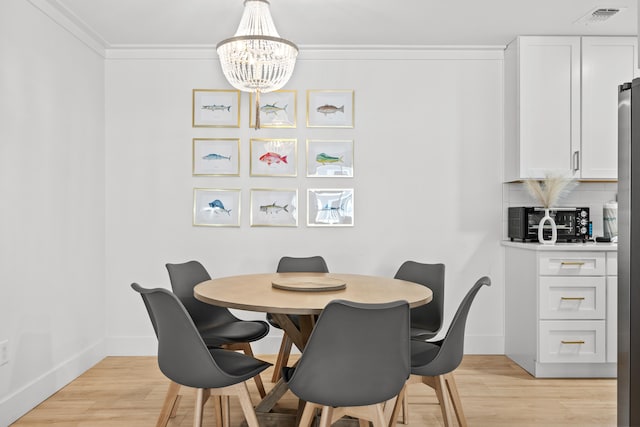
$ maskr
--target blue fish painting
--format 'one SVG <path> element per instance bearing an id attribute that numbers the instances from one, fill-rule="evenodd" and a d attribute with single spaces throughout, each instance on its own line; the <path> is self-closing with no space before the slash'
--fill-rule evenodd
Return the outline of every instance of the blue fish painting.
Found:
<path id="1" fill-rule="evenodd" d="M 220 154 L 215 153 L 211 153 L 202 157 L 202 159 L 207 160 L 231 160 L 231 156 L 224 156 Z"/>
<path id="2" fill-rule="evenodd" d="M 223 203 L 218 199 L 215 200 L 209 203 L 209 207 L 216 213 L 225 212 L 230 216 L 231 209 L 226 209 Z"/>

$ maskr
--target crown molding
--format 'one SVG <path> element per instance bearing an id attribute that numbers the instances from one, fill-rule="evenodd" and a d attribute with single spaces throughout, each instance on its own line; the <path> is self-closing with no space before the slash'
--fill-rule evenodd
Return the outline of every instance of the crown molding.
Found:
<path id="1" fill-rule="evenodd" d="M 309 60 L 461 60 L 488 59 L 503 60 L 505 45 L 460 45 L 352 45 L 299 45 L 298 61 Z M 217 60 L 216 44 L 200 45 L 166 45 L 110 44 L 81 19 L 57 0 L 27 0 L 35 7 L 99 55 L 106 59 L 174 59 Z"/>
<path id="2" fill-rule="evenodd" d="M 107 45 L 109 44 L 90 28 L 90 27 L 74 14 L 62 5 L 56 0 L 28 0 L 34 7 L 38 9 L 59 25 L 100 56 L 105 57 Z"/>

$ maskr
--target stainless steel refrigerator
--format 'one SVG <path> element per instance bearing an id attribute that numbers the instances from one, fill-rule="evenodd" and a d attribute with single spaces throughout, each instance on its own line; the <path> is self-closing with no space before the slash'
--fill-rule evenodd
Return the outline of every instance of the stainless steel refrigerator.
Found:
<path id="1" fill-rule="evenodd" d="M 618 426 L 640 426 L 640 77 L 619 86 L 618 113 L 618 296 Z"/>

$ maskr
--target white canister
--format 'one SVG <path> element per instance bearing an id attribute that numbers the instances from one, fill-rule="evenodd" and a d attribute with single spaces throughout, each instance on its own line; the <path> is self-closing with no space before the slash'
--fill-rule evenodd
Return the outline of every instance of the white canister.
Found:
<path id="1" fill-rule="evenodd" d="M 608 201 L 603 206 L 603 231 L 604 237 L 611 238 L 618 236 L 617 218 L 618 204 L 616 201 Z"/>

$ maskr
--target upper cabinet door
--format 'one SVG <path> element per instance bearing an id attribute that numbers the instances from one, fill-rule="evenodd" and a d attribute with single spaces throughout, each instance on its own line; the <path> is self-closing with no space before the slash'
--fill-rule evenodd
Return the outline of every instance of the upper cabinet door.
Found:
<path id="1" fill-rule="evenodd" d="M 632 80 L 638 74 L 637 37 L 582 37 L 582 126 L 581 179 L 617 179 L 617 164 L 618 90 L 618 85 Z"/>
<path id="2" fill-rule="evenodd" d="M 508 46 L 505 55 L 505 153 L 506 157 L 505 180 L 510 181 L 526 178 L 544 178 L 545 174 L 551 172 L 573 177 L 578 173 L 580 142 L 580 37 L 519 37 Z"/>

